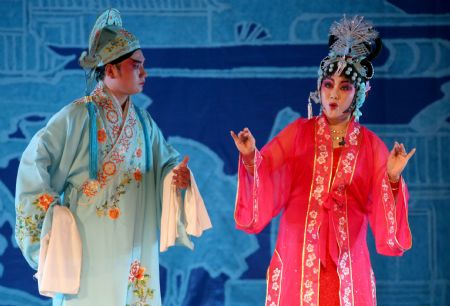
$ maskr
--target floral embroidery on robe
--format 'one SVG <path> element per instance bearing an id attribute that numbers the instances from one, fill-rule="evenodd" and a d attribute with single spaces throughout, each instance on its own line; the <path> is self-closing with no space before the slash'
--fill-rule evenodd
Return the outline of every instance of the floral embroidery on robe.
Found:
<path id="1" fill-rule="evenodd" d="M 179 162 L 179 154 L 164 138 L 156 123 L 145 110 L 138 110 L 129 99 L 124 109 L 114 100 L 101 82 L 91 95 L 91 99 L 81 99 L 69 104 L 51 118 L 45 127 L 37 132 L 24 152 L 19 165 L 16 193 L 16 238 L 23 255 L 32 268 L 37 269 L 41 238 L 51 226 L 50 212 L 54 205 L 63 205 L 71 210 L 79 229 L 83 252 L 79 293 L 71 296 L 55 296 L 53 305 L 73 306 L 96 305 L 120 306 L 127 305 L 143 305 L 160 306 L 158 231 L 162 211 L 161 203 L 164 179 Z M 97 139 L 98 178 L 90 178 L 90 135 Z M 93 134 L 90 129 L 91 115 L 86 106 L 88 100 L 95 104 L 95 119 L 96 129 Z M 134 277 L 130 283 L 126 276 L 130 274 L 130 263 L 139 258 L 131 270 Z"/>
<path id="2" fill-rule="evenodd" d="M 148 288 L 148 283 L 150 276 L 146 271 L 145 267 L 141 266 L 140 262 L 136 259 L 132 264 L 130 268 L 130 274 L 128 279 L 129 285 L 128 285 L 133 291 L 133 293 L 138 300 L 137 302 L 131 304 L 127 304 L 127 306 L 151 306 L 147 301 L 153 299 L 154 294 L 154 290 Z"/>

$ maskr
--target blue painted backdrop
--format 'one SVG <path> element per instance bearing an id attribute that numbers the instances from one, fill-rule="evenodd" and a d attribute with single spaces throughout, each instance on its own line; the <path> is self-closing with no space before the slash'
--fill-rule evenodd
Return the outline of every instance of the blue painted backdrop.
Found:
<path id="1" fill-rule="evenodd" d="M 233 215 L 236 181 L 237 154 L 229 135 L 229 129 L 239 130 L 245 126 L 251 127 L 260 147 L 291 120 L 306 115 L 306 97 L 315 88 L 317 65 L 326 54 L 327 31 L 332 21 L 341 18 L 342 14 L 362 14 L 374 22 L 384 39 L 384 49 L 375 63 L 376 73 L 361 121 L 383 138 L 390 147 L 395 139 L 419 150 L 404 173 L 411 191 L 410 218 L 414 240 L 413 249 L 401 258 L 387 258 L 372 254 L 377 281 L 379 305 L 450 305 L 450 241 L 448 237 L 450 224 L 450 2 L 446 0 L 413 1 L 399 0 L 332 1 L 327 0 L 101 0 L 0 0 L 0 41 L 0 305 L 49 305 L 49 301 L 38 296 L 32 270 L 25 263 L 13 238 L 15 182 L 18 160 L 30 138 L 57 110 L 83 94 L 84 84 L 83 73 L 77 65 L 78 54 L 86 48 L 89 32 L 97 14 L 107 7 L 116 7 L 121 11 L 125 26 L 139 37 L 143 46 L 149 78 L 143 93 L 135 97 L 136 103 L 146 106 L 171 142 L 180 151 L 191 156 L 190 166 L 195 172 L 214 225 L 196 244 L 196 252 L 175 248 L 161 256 L 161 279 L 165 305 L 172 306 L 239 306 L 263 305 L 265 290 L 265 273 L 278 229 L 276 219 L 261 235 L 251 236 L 235 230 Z"/>

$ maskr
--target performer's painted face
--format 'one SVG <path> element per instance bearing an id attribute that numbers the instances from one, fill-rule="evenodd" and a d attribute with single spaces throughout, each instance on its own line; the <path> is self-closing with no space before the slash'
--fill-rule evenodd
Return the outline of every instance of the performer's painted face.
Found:
<path id="1" fill-rule="evenodd" d="M 323 112 L 327 118 L 331 121 L 335 121 L 336 123 L 348 120 L 351 115 L 351 112 L 345 112 L 350 106 L 354 98 L 355 94 L 355 86 L 346 78 L 342 76 L 333 75 L 325 78 L 322 82 L 320 90 L 322 107 Z"/>
<path id="2" fill-rule="evenodd" d="M 112 84 L 109 82 L 111 89 L 115 94 L 120 95 L 127 96 L 142 92 L 145 81 L 147 74 L 144 68 L 145 57 L 140 49 L 134 52 L 131 56 L 113 67 L 114 71 L 114 75 Z"/>

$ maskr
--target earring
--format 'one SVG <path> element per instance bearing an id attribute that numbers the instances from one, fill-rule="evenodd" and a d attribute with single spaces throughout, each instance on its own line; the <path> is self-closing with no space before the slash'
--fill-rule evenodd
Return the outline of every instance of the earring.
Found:
<path id="1" fill-rule="evenodd" d="M 311 119 L 313 115 L 312 105 L 311 101 L 313 101 L 317 104 L 318 103 L 320 103 L 320 95 L 318 91 L 313 91 L 315 92 L 310 92 L 308 99 L 308 108 L 307 106 L 308 112 L 308 119 Z"/>

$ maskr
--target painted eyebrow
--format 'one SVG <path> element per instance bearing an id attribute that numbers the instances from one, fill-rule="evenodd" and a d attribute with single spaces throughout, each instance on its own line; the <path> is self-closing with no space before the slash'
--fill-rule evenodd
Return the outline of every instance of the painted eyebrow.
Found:
<path id="1" fill-rule="evenodd" d="M 353 83 L 347 80 L 345 80 L 341 82 L 340 85 L 349 85 L 347 84 L 352 85 L 353 85 Z"/>
<path id="2" fill-rule="evenodd" d="M 144 61 L 145 60 L 141 61 L 136 59 L 130 58 L 134 63 L 142 64 Z"/>

